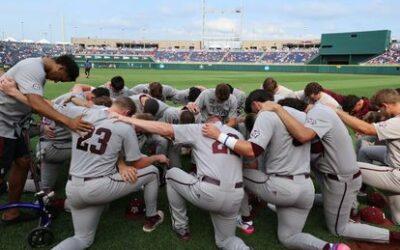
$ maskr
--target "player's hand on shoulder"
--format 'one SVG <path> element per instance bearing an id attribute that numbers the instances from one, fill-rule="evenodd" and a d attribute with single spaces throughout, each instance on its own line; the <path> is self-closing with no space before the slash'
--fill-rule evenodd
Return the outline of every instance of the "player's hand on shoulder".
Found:
<path id="1" fill-rule="evenodd" d="M 132 121 L 136 119 L 137 118 L 134 118 L 122 115 L 115 112 L 110 111 L 109 114 L 109 118 L 112 119 L 112 118 L 117 119 L 114 121 L 119 121 L 124 122 L 130 124 L 132 124 Z"/>
<path id="2" fill-rule="evenodd" d="M 202 128 L 202 132 L 204 136 L 209 137 L 209 138 L 217 140 L 221 132 L 220 131 L 216 126 L 210 123 L 205 123 Z"/>
<path id="3" fill-rule="evenodd" d="M 91 132 L 94 128 L 92 124 L 83 120 L 82 115 L 72 119 L 70 119 L 68 124 L 67 125 L 71 130 L 78 133 L 81 132 L 86 133 Z"/>
<path id="4" fill-rule="evenodd" d="M 134 184 L 136 182 L 137 178 L 137 172 L 136 168 L 135 168 L 131 166 L 127 166 L 124 164 L 120 164 L 118 165 L 119 173 L 121 176 L 121 177 L 125 182 Z"/>
<path id="5" fill-rule="evenodd" d="M 18 90 L 16 82 L 12 78 L 2 75 L 4 76 L 0 77 L 0 91 L 8 95 L 11 95 L 13 92 Z"/>
<path id="6" fill-rule="evenodd" d="M 198 106 L 193 102 L 189 102 L 186 106 L 189 111 L 195 114 L 199 113 L 200 111 Z"/>

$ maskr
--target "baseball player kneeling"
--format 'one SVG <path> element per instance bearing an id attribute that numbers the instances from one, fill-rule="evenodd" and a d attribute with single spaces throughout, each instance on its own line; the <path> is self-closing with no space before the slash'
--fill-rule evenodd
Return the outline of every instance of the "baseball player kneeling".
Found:
<path id="1" fill-rule="evenodd" d="M 209 124 L 204 125 L 203 131 L 205 135 L 216 140 L 241 155 L 252 158 L 257 157 L 267 152 L 264 158 L 265 171 L 254 169 L 245 169 L 243 172 L 245 188 L 264 200 L 275 205 L 278 219 L 278 239 L 286 247 L 291 249 L 340 250 L 350 249 L 344 244 L 331 244 L 302 231 L 309 213 L 312 207 L 314 198 L 314 187 L 310 177 L 310 143 L 300 144 L 293 139 L 277 115 L 272 112 L 260 112 L 262 102 L 273 101 L 273 95 L 262 90 L 255 90 L 249 94 L 246 100 L 246 109 L 258 114 L 248 141 L 237 139 Z M 286 107 L 288 112 L 296 117 L 300 122 L 305 123 L 306 117 L 305 113 Z M 249 211 L 241 211 L 248 217 Z"/>
<path id="2" fill-rule="evenodd" d="M 72 153 L 69 176 L 66 188 L 67 201 L 71 210 L 75 235 L 61 242 L 53 249 L 84 249 L 89 247 L 94 240 L 96 230 L 101 214 L 108 203 L 144 187 L 144 197 L 146 205 L 146 218 L 143 228 L 144 232 L 151 232 L 162 222 L 164 216 L 162 211 L 157 211 L 158 179 L 159 174 L 157 168 L 151 165 L 155 162 L 167 163 L 168 159 L 162 155 L 156 155 L 144 158 L 139 149 L 136 134 L 132 126 L 109 118 L 110 111 L 123 115 L 132 115 L 135 111 L 135 104 L 128 97 L 118 97 L 109 110 L 97 108 L 83 108 L 69 104 L 58 109 L 69 117 L 75 117 L 83 115 L 85 120 L 93 124 L 93 131 L 83 136 L 75 133 L 72 134 Z M 127 165 L 120 164 L 118 173 L 115 167 L 121 152 L 124 152 L 124 159 Z"/>
<path id="3" fill-rule="evenodd" d="M 171 125 L 166 123 L 141 120 L 119 116 L 121 120 L 128 122 L 149 132 L 172 138 L 174 138 L 176 143 L 181 143 L 192 147 L 193 153 L 197 166 L 197 176 L 194 176 L 178 168 L 172 168 L 168 170 L 166 175 L 167 187 L 167 193 L 172 216 L 172 225 L 174 230 L 180 239 L 185 240 L 190 239 L 189 224 L 185 202 L 187 200 L 199 207 L 210 212 L 211 217 L 214 227 L 216 244 L 219 248 L 226 249 L 249 249 L 241 239 L 235 236 L 236 220 L 243 196 L 244 195 L 242 177 L 242 163 L 241 158 L 219 142 L 209 138 L 204 137 L 201 132 L 202 124 Z M 242 135 L 234 129 L 222 124 L 218 117 L 210 117 L 208 122 L 213 123 L 220 129 L 226 133 L 236 138 L 242 138 Z"/>

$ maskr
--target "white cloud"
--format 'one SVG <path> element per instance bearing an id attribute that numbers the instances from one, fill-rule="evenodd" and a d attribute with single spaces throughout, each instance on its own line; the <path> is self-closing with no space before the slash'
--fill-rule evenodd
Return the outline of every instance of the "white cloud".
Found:
<path id="1" fill-rule="evenodd" d="M 206 27 L 209 32 L 216 32 L 221 33 L 234 32 L 237 30 L 238 26 L 236 22 L 234 20 L 227 18 L 222 17 L 217 19 L 207 21 L 206 23 Z"/>

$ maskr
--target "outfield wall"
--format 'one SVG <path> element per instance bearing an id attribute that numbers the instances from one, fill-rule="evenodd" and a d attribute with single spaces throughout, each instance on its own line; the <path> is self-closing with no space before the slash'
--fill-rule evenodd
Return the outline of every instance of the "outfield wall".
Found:
<path id="1" fill-rule="evenodd" d="M 281 65 L 251 64 L 230 64 L 214 63 L 216 64 L 207 63 L 203 64 L 199 63 L 159 63 L 110 61 L 108 62 L 94 63 L 94 68 L 123 68 L 146 69 L 173 70 L 205 70 L 240 71 L 252 71 L 275 72 L 282 72 L 325 73 L 352 74 L 368 74 L 391 75 L 400 75 L 400 65 L 388 66 L 376 66 L 342 65 Z M 82 68 L 84 63 L 77 60 L 78 63 Z"/>
<path id="2" fill-rule="evenodd" d="M 183 64 L 161 63 L 156 63 L 152 65 L 152 69 L 169 70 L 216 70 L 239 71 L 254 71 L 277 72 L 323 73 L 363 74 L 371 74 L 394 75 L 400 75 L 400 65 L 396 66 L 362 66 L 340 65 L 336 66 L 332 65 L 254 65 L 232 64 Z"/>

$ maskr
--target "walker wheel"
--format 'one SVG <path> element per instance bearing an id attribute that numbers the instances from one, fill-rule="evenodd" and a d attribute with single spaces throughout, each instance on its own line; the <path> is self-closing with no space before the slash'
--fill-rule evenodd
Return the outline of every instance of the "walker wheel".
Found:
<path id="1" fill-rule="evenodd" d="M 50 229 L 46 227 L 40 227 L 33 229 L 29 234 L 27 238 L 28 243 L 32 248 L 36 248 L 43 247 L 50 245 L 53 241 L 54 240 L 54 236 Z"/>

